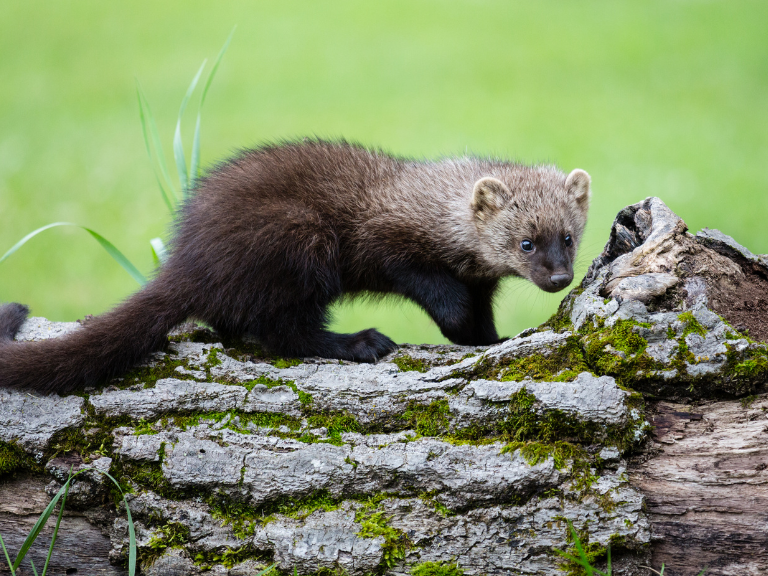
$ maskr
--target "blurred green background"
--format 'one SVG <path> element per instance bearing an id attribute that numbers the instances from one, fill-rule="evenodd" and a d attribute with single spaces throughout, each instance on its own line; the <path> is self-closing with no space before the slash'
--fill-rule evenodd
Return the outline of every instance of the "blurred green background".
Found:
<path id="1" fill-rule="evenodd" d="M 133 77 L 138 77 L 153 108 L 169 156 L 178 105 L 202 59 L 212 61 L 234 24 L 239 27 L 211 88 L 203 113 L 202 153 L 204 165 L 262 141 L 310 135 L 348 138 L 399 154 L 430 158 L 460 153 L 493 154 L 531 163 L 554 162 L 565 170 L 584 167 L 593 177 L 593 202 L 576 278 L 602 248 L 617 210 L 650 195 L 658 195 L 695 230 L 707 226 L 723 230 L 757 253 L 768 253 L 768 3 L 761 1 L 492 1 L 474 0 L 340 1 L 178 2 L 84 2 L 1 2 L 0 8 L 0 255 L 31 229 L 62 219 L 89 226 L 108 238 L 148 275 L 153 267 L 148 239 L 165 234 L 169 220 L 144 149 Z M 20 301 L 31 305 L 34 314 L 67 321 L 107 310 L 138 286 L 84 231 L 58 228 L 39 235 L 0 266 L 0 301 Z M 344 304 L 336 309 L 334 328 L 347 331 L 376 326 L 399 342 L 444 342 L 438 330 L 414 304 Z M 548 318 L 564 294 L 547 296 L 522 280 L 510 280 L 496 306 L 499 331 L 508 336 Z M 184 129 L 191 137 L 197 100 L 193 100 Z"/>

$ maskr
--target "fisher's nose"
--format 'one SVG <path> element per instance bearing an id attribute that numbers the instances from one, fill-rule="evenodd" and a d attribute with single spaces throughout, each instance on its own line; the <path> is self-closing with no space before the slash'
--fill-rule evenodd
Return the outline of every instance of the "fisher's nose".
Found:
<path id="1" fill-rule="evenodd" d="M 571 282 L 572 278 L 571 274 L 561 273 L 550 275 L 550 281 L 555 288 L 561 289 L 567 286 Z"/>

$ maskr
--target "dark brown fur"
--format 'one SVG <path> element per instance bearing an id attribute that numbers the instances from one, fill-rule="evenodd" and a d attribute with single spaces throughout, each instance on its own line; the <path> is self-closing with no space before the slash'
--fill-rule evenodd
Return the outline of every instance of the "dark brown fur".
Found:
<path id="1" fill-rule="evenodd" d="M 371 363 L 397 347 L 390 339 L 371 328 L 351 335 L 327 332 L 327 307 L 343 295 L 365 293 L 402 295 L 417 302 L 430 314 L 446 337 L 456 343 L 481 345 L 499 341 L 493 322 L 492 301 L 500 277 L 511 274 L 527 277 L 551 292 L 570 282 L 576 246 L 583 230 L 589 193 L 588 176 L 569 177 L 551 167 L 527 167 L 505 162 L 467 158 L 437 162 L 412 162 L 347 144 L 311 141 L 246 151 L 211 171 L 199 184 L 196 194 L 180 209 L 169 260 L 147 286 L 112 311 L 89 321 L 83 328 L 60 339 L 26 343 L 10 343 L 27 311 L 17 303 L 0 307 L 0 386 L 62 393 L 118 376 L 165 344 L 168 330 L 190 317 L 205 321 L 224 336 L 252 335 L 273 352 L 287 356 L 323 356 Z M 529 254 L 519 250 L 522 238 L 534 240 L 537 249 Z M 562 244 L 566 233 L 573 237 L 572 247 Z"/>

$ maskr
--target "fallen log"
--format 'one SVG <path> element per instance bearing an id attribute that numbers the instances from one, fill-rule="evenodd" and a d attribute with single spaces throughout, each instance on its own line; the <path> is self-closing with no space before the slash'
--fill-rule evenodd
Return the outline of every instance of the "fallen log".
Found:
<path id="1" fill-rule="evenodd" d="M 112 473 L 127 491 L 137 530 L 140 564 L 144 574 L 252 574 L 275 561 L 282 571 L 303 574 L 548 574 L 580 573 L 555 552 L 574 547 L 567 523 L 573 524 L 593 561 L 600 566 L 610 545 L 614 574 L 639 575 L 666 564 L 666 576 L 697 574 L 762 574 L 768 572 L 766 499 L 768 415 L 768 257 L 755 255 L 720 232 L 706 229 L 695 236 L 659 199 L 651 198 L 620 211 L 605 249 L 549 322 L 492 347 L 406 346 L 375 365 L 270 357 L 253 342 L 231 342 L 190 323 L 172 333 L 166 349 L 125 377 L 79 395 L 43 397 L 0 389 L 0 535 L 16 550 L 36 517 L 72 471 L 89 466 Z M 52 567 L 55 574 L 125 574 L 127 522 L 115 492 L 96 471 L 80 475 L 72 488 Z M 55 324 L 36 317 L 25 324 L 18 340 L 55 337 L 80 327 L 77 323 Z M 43 537 L 31 556 L 38 567 L 48 546 Z"/>

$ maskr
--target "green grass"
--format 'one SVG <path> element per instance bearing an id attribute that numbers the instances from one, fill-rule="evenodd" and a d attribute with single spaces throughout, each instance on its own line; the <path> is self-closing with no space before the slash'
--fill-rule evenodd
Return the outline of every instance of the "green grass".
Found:
<path id="1" fill-rule="evenodd" d="M 567 520 L 568 540 L 572 545 L 568 552 L 556 549 L 553 551 L 563 559 L 560 568 L 568 576 L 613 576 L 611 557 L 611 545 L 604 547 L 597 542 L 593 543 L 582 542 L 582 536 L 588 536 L 584 534 L 580 535 L 570 520 Z M 659 571 L 647 566 L 641 566 L 657 576 L 664 576 L 665 566 L 663 563 Z M 594 567 L 594 561 L 606 558 L 606 570 L 602 571 Z M 705 576 L 706 568 L 699 572 L 696 576 Z M 612 536 L 611 541 L 616 537 Z"/>
<path id="2" fill-rule="evenodd" d="M 431 157 L 468 151 L 588 169 L 594 181 L 593 205 L 576 278 L 605 243 L 611 221 L 621 206 L 658 194 L 696 230 L 704 226 L 719 228 L 758 254 L 768 252 L 763 220 L 768 212 L 768 115 L 763 104 L 768 85 L 766 21 L 768 4 L 754 0 L 739 3 L 601 2 L 456 0 L 449 5 L 435 0 L 395 0 L 381 3 L 288 1 L 230 2 L 219 5 L 168 3 L 44 3 L 36 1 L 0 4 L 0 74 L 6 88 L 0 92 L 0 255 L 31 230 L 54 221 L 76 222 L 106 237 L 147 276 L 154 267 L 148 239 L 165 236 L 169 217 L 147 158 L 137 108 L 134 77 L 138 77 L 154 112 L 169 164 L 179 102 L 204 58 L 212 59 L 234 25 L 239 27 L 208 94 L 203 115 L 201 161 L 205 167 L 240 146 L 301 135 L 342 136 L 404 155 Z M 138 284 L 81 230 L 63 227 L 41 233 L 0 267 L 0 300 L 30 303 L 34 314 L 64 321 L 102 312 L 135 290 Z M 347 331 L 376 326 L 399 342 L 445 342 L 434 324 L 414 305 L 353 303 L 338 307 L 334 328 Z M 497 307 L 498 330 L 507 336 L 549 318 L 563 294 L 545 295 L 523 281 L 509 281 Z M 180 128 L 187 137 L 194 132 L 195 97 Z"/>
<path id="3" fill-rule="evenodd" d="M 11 576 L 20 575 L 27 570 L 20 568 L 29 551 L 46 525 L 58 505 L 59 509 L 44 564 L 41 570 L 36 567 L 31 559 L 28 562 L 34 576 L 46 576 L 48 567 L 53 554 L 70 487 L 76 476 L 87 471 L 91 471 L 106 476 L 116 487 L 122 497 L 122 502 L 125 506 L 128 532 L 128 575 L 133 576 L 136 572 L 137 550 L 134 526 L 130 510 L 125 495 L 117 482 L 110 474 L 94 468 L 84 468 L 73 474 L 71 470 L 68 479 L 53 497 L 40 516 L 15 556 L 13 562 L 11 559 L 12 551 L 7 549 L 3 540 L 0 535 L 0 548 Z"/>

